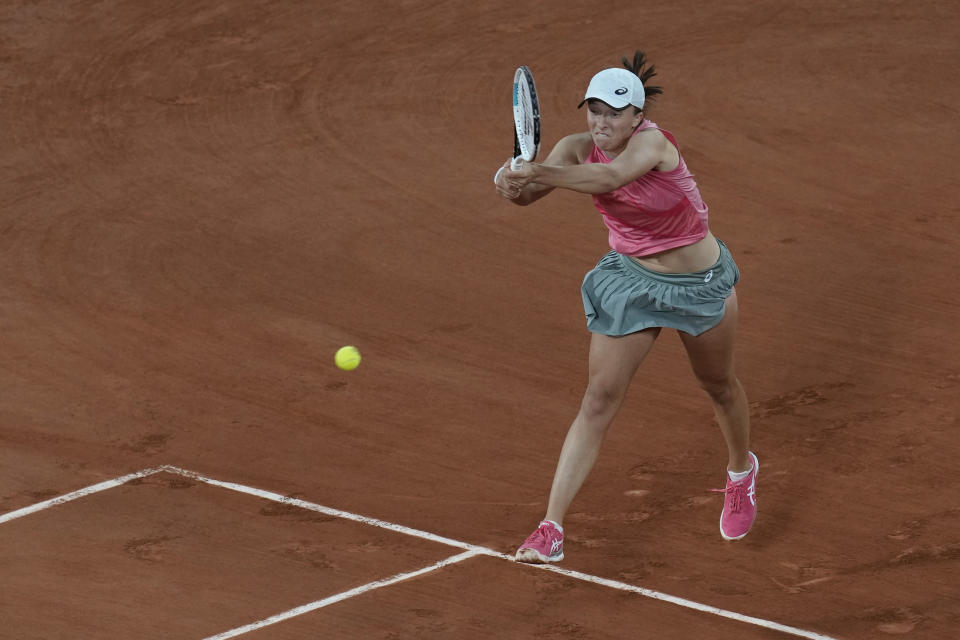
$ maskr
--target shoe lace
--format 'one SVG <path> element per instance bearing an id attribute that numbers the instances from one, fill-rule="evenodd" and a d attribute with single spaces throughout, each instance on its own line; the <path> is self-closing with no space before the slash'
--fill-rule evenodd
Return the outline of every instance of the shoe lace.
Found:
<path id="1" fill-rule="evenodd" d="M 524 543 L 525 546 L 535 544 L 541 539 L 546 539 L 546 532 L 544 531 L 544 527 L 540 527 L 527 537 Z"/>
<path id="2" fill-rule="evenodd" d="M 551 527 L 545 523 L 539 526 L 525 541 L 523 546 L 526 547 L 530 545 L 534 545 L 541 540 L 544 544 L 549 540 Z"/>
<path id="3" fill-rule="evenodd" d="M 745 496 L 746 483 L 739 483 L 729 482 L 725 489 L 711 489 L 712 492 L 726 493 L 727 509 L 732 512 L 739 512 Z"/>

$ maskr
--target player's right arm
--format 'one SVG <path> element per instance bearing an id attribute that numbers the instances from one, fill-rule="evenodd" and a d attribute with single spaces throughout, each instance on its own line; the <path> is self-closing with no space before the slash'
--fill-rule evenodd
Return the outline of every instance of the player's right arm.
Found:
<path id="1" fill-rule="evenodd" d="M 589 133 L 579 133 L 566 136 L 555 145 L 543 162 L 550 165 L 559 166 L 565 166 L 581 164 L 582 159 L 589 150 L 592 140 Z M 501 196 L 512 201 L 517 205 L 526 206 L 540 199 L 552 191 L 555 187 L 533 182 L 521 187 L 514 184 L 504 175 L 505 171 L 498 171 L 496 182 L 497 191 Z M 510 169 L 510 159 L 503 164 L 504 169 Z"/>

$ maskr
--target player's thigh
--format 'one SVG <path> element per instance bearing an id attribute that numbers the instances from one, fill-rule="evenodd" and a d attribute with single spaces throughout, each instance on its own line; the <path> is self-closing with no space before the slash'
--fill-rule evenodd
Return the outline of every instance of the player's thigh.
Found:
<path id="1" fill-rule="evenodd" d="M 703 386 L 728 383 L 734 374 L 734 348 L 738 318 L 738 308 L 736 290 L 726 300 L 724 317 L 716 326 L 697 336 L 682 332 L 679 333 L 695 375 Z"/>
<path id="2" fill-rule="evenodd" d="M 642 362 L 651 349 L 660 332 L 660 328 L 652 328 L 622 336 L 609 336 L 593 332 L 591 339 L 589 361 L 590 388 L 597 392 L 617 394 L 623 393 Z"/>

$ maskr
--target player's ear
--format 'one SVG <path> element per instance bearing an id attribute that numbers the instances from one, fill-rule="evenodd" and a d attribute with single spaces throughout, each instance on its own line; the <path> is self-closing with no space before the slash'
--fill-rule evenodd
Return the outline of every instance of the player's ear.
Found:
<path id="1" fill-rule="evenodd" d="M 642 123 L 644 118 L 644 114 L 642 110 L 635 110 L 634 114 L 633 125 L 634 129 Z"/>

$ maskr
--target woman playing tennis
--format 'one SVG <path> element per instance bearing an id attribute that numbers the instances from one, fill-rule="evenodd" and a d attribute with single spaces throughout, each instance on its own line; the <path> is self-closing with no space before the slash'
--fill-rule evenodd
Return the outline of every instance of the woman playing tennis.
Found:
<path id="1" fill-rule="evenodd" d="M 516 552 L 517 561 L 539 563 L 563 560 L 563 520 L 572 501 L 596 461 L 603 440 L 635 374 L 663 328 L 677 329 L 697 380 L 711 400 L 728 449 L 725 501 L 720 519 L 720 535 L 729 541 L 745 537 L 755 520 L 758 459 L 749 449 L 749 416 L 746 395 L 734 372 L 734 344 L 738 312 L 735 288 L 740 273 L 725 245 L 712 235 L 708 225 L 708 210 L 671 134 L 644 117 L 645 101 L 662 93 L 661 87 L 646 85 L 656 73 L 639 50 L 631 61 L 623 59 L 624 68 L 607 68 L 592 77 L 580 107 L 586 105 L 588 131 L 569 135 L 560 140 L 542 163 L 525 162 L 512 171 L 509 159 L 494 177 L 499 195 L 519 205 L 529 205 L 558 188 L 591 194 L 608 230 L 610 250 L 584 278 L 582 296 L 591 341 L 589 352 L 589 381 L 578 413 L 568 431 L 559 458 L 544 519 Z"/>

